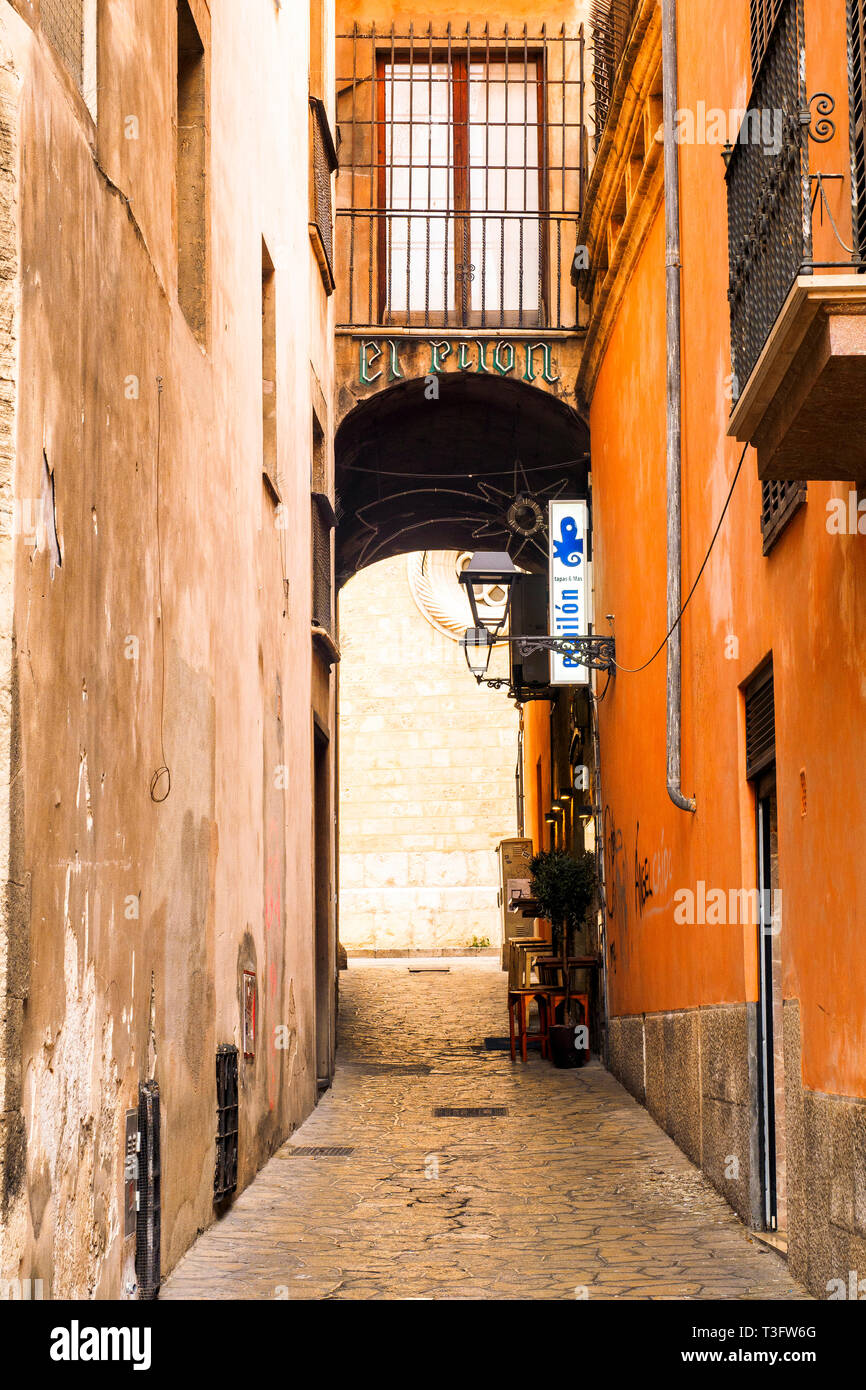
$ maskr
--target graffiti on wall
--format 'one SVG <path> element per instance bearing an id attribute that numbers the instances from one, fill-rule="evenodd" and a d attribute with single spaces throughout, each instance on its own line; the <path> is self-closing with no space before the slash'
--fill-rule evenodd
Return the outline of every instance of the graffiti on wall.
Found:
<path id="1" fill-rule="evenodd" d="M 608 916 L 616 925 L 616 937 L 611 939 L 610 955 L 612 968 L 616 971 L 617 959 L 624 964 L 629 954 L 631 925 L 665 908 L 669 901 L 673 874 L 671 849 L 666 845 L 663 829 L 655 847 L 642 842 L 640 822 L 635 823 L 632 855 L 628 855 L 625 837 L 621 828 L 617 826 L 613 810 L 608 803 L 603 811 L 603 841 L 606 907 Z M 633 918 L 629 916 L 632 902 L 634 906 Z"/>

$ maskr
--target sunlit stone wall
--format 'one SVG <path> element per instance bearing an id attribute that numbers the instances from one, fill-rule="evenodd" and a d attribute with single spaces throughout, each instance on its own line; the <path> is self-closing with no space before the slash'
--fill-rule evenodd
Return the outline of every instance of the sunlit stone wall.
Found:
<path id="1" fill-rule="evenodd" d="M 359 573 L 342 590 L 340 602 L 340 939 L 348 952 L 460 950 L 485 937 L 494 948 L 501 938 L 496 847 L 501 839 L 516 834 L 515 768 L 517 755 L 518 713 L 506 693 L 475 685 L 457 641 L 442 630 L 461 617 L 462 594 L 456 582 L 457 555 L 441 552 L 429 558 L 434 575 L 432 607 L 447 619 L 439 628 L 422 613 L 410 582 L 420 562 L 404 556 L 382 562 Z M 505 654 L 497 649 L 490 674 L 505 670 Z"/>

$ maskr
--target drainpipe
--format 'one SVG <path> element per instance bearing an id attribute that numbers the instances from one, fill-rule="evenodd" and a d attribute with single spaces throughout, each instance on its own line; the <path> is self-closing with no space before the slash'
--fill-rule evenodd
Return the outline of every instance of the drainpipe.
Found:
<path id="1" fill-rule="evenodd" d="M 695 812 L 695 799 L 685 797 L 681 790 L 681 710 L 682 704 L 681 627 L 677 621 L 681 605 L 682 517 L 681 500 L 681 318 L 680 301 L 681 283 L 678 143 L 675 139 L 677 99 L 677 0 L 661 0 L 664 146 L 664 189 L 666 244 L 666 328 L 667 350 L 666 423 L 667 523 L 667 626 L 671 631 L 667 647 L 666 743 L 667 789 L 671 800 L 679 809 Z"/>

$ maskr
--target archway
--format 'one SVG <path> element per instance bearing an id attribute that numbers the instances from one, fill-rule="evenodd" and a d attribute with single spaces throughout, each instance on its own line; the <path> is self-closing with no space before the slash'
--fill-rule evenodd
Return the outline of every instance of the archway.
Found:
<path id="1" fill-rule="evenodd" d="M 456 954 L 458 944 L 485 943 L 498 957 L 502 928 L 498 845 L 524 837 L 520 743 L 521 717 L 502 692 L 475 687 L 456 645 L 465 598 L 455 579 L 461 552 L 507 550 L 520 568 L 541 574 L 547 570 L 547 503 L 551 498 L 587 496 L 589 431 L 574 410 L 555 396 L 514 380 L 453 374 L 401 381 L 353 407 L 336 433 L 336 571 L 344 592 L 340 607 L 340 639 L 344 657 L 340 672 L 341 900 L 349 955 L 364 956 L 388 942 L 398 955 L 425 955 L 425 944 Z M 440 620 L 448 599 L 425 615 L 432 626 L 425 632 L 412 564 L 421 552 L 435 574 L 435 557 L 447 552 L 456 603 L 447 621 Z M 500 652 L 489 674 L 509 675 L 508 655 Z M 474 916 L 453 906 L 460 895 L 479 909 Z M 401 938 L 400 913 L 408 918 Z"/>
<path id="2" fill-rule="evenodd" d="M 335 456 L 337 508 L 336 569 L 339 584 L 364 566 L 397 554 L 427 549 L 474 550 L 507 550 L 522 568 L 540 572 L 546 567 L 546 502 L 554 496 L 586 496 L 589 461 L 589 431 L 577 412 L 555 396 L 518 381 L 486 375 L 450 373 L 401 381 L 364 400 L 345 416 L 336 435 Z"/>

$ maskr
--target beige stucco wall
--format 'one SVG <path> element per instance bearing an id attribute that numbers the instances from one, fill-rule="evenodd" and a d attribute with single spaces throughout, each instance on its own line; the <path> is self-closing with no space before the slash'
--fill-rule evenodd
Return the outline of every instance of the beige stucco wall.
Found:
<path id="1" fill-rule="evenodd" d="M 518 714 L 506 692 L 476 686 L 457 642 L 436 629 L 421 613 L 410 592 L 405 555 L 376 564 L 354 576 L 340 593 L 340 746 L 340 938 L 347 951 L 462 949 L 475 937 L 488 937 L 494 947 L 501 937 L 496 846 L 501 839 L 516 834 L 515 766 L 517 755 Z M 504 655 L 497 650 L 491 675 L 504 669 Z"/>
<path id="2" fill-rule="evenodd" d="M 16 278 L 3 303 L 3 361 L 17 359 L 17 382 L 4 364 L 0 453 L 5 555 L 10 529 L 9 430 L 15 424 L 15 502 L 25 520 L 42 495 L 42 447 L 54 476 L 60 569 L 24 524 L 14 536 L 14 601 L 4 571 L 0 598 L 14 602 L 14 663 L 0 701 L 0 771 L 17 793 L 4 867 L 0 1157 L 0 1277 L 43 1278 L 46 1297 L 117 1297 L 131 1291 L 133 1245 L 121 1233 L 124 1112 L 137 1105 L 138 1081 L 155 1076 L 161 1093 L 163 1271 L 214 1218 L 215 1047 L 241 1040 L 241 972 L 252 967 L 259 981 L 256 1059 L 240 1061 L 240 1188 L 315 1103 L 313 964 L 310 469 L 312 366 L 326 403 L 333 397 L 331 319 L 308 236 L 307 5 L 191 0 L 200 29 L 209 32 L 209 335 L 206 351 L 190 331 L 177 299 L 174 96 L 174 0 L 116 0 L 100 7 L 98 125 L 36 24 L 36 6 L 0 0 L 3 165 L 0 270 Z M 277 433 L 288 531 L 262 481 L 261 238 L 266 239 L 277 275 Z M 156 805 L 148 791 L 164 747 L 172 781 L 169 798 Z M 163 380 L 160 458 L 157 478 L 157 376 Z"/>

